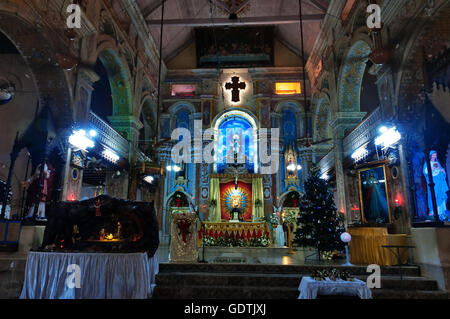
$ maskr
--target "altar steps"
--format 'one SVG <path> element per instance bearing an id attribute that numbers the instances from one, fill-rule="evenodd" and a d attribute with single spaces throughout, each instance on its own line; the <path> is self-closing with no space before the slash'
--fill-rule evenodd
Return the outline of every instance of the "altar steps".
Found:
<path id="1" fill-rule="evenodd" d="M 320 268 L 332 268 L 347 269 L 348 267 L 339 266 L 281 265 L 220 264 L 160 264 L 160 272 L 156 278 L 156 286 L 153 297 L 155 299 L 296 299 L 299 293 L 298 288 L 302 277 L 310 274 L 312 270 Z M 400 270 L 396 267 L 382 267 L 381 289 L 373 289 L 373 298 L 378 299 L 448 299 L 450 294 L 439 290 L 437 282 L 420 277 L 420 268 L 412 266 L 403 268 L 403 280 L 400 279 Z M 363 280 L 367 279 L 366 267 L 357 266 L 349 268 L 357 278 Z"/>
<path id="2" fill-rule="evenodd" d="M 19 298 L 23 285 L 25 278 L 25 274 L 26 260 L 20 260 L 14 259 L 4 260 L 0 259 L 0 299 L 15 299 Z"/>

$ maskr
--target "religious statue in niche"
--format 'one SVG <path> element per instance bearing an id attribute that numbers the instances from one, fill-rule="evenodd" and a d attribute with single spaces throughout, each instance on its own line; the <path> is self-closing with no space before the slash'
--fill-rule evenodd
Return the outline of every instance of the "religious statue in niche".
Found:
<path id="1" fill-rule="evenodd" d="M 298 174 L 298 170 L 297 155 L 292 145 L 288 146 L 285 152 L 285 184 L 288 185 L 298 185 L 299 181 Z"/>
<path id="2" fill-rule="evenodd" d="M 432 150 L 430 153 L 430 162 L 432 171 L 433 181 L 435 185 L 434 187 L 437 207 L 440 220 L 446 220 L 448 219 L 446 203 L 447 201 L 447 193 L 449 189 L 447 184 L 446 175 L 445 171 L 439 162 L 437 158 L 437 152 Z M 424 165 L 423 172 L 427 182 L 428 198 L 428 204 L 429 216 L 434 216 L 430 187 L 429 183 L 430 183 L 427 164 L 425 161 Z"/>
<path id="3" fill-rule="evenodd" d="M 231 221 L 243 221 L 243 214 L 241 209 L 240 209 L 242 205 L 242 199 L 240 194 L 233 194 L 230 196 L 231 202 L 231 208 L 232 206 L 231 215 Z"/>
<path id="4" fill-rule="evenodd" d="M 187 176 L 187 164 L 185 163 L 181 163 L 183 164 L 180 164 L 181 169 L 180 171 L 175 173 L 174 178 L 174 185 L 183 185 L 187 186 L 188 181 Z"/>
<path id="5" fill-rule="evenodd" d="M 37 220 L 46 221 L 46 204 L 49 199 L 52 192 L 53 183 L 55 171 L 52 165 L 48 162 L 44 163 L 44 168 L 42 176 L 42 183 L 40 188 L 40 183 L 42 164 L 37 167 L 33 176 L 23 183 L 24 187 L 28 187 L 27 206 L 29 210 L 26 218 L 31 219 L 37 214 L 36 218 Z"/>
<path id="6" fill-rule="evenodd" d="M 242 154 L 243 149 L 242 146 L 242 135 L 237 133 L 232 136 L 231 145 L 228 152 L 227 157 L 227 163 L 230 164 L 240 163 L 241 164 L 245 163 L 246 157 L 245 159 L 245 155 Z"/>

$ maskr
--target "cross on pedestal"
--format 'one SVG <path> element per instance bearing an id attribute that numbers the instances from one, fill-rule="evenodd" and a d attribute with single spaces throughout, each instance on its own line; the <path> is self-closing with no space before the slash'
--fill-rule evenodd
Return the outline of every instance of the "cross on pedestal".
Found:
<path id="1" fill-rule="evenodd" d="M 232 90 L 232 102 L 239 102 L 240 100 L 240 90 L 244 90 L 246 87 L 246 83 L 244 82 L 239 82 L 240 80 L 240 78 L 236 76 L 235 76 L 231 78 L 232 82 L 226 83 L 225 88 L 228 90 Z"/>

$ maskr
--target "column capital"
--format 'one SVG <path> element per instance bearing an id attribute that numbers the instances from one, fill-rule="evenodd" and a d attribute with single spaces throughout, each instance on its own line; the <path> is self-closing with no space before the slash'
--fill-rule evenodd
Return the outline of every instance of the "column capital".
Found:
<path id="1" fill-rule="evenodd" d="M 91 68 L 85 66 L 81 66 L 78 71 L 79 79 L 83 80 L 85 83 L 92 87 L 92 85 L 100 79 L 99 75 Z"/>

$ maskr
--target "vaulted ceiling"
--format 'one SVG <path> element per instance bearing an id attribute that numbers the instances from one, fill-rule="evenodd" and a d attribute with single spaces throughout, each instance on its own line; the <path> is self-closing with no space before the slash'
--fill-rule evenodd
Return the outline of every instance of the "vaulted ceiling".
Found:
<path id="1" fill-rule="evenodd" d="M 159 46 L 162 4 L 164 4 L 163 58 L 166 63 L 194 41 L 194 28 L 202 26 L 247 25 L 275 25 L 276 38 L 300 56 L 301 52 L 301 43 L 299 17 L 299 0 L 294 0 L 136 0 L 144 18 L 147 22 L 155 42 Z M 304 21 L 304 41 L 306 58 L 310 54 L 320 29 L 321 24 L 329 4 L 329 0 L 302 0 L 302 9 Z M 237 20 L 229 20 L 230 14 L 237 12 Z"/>

